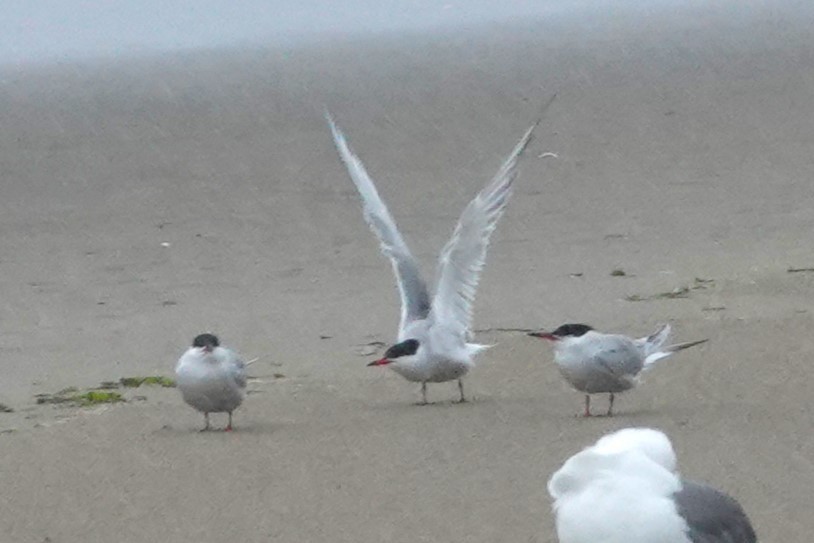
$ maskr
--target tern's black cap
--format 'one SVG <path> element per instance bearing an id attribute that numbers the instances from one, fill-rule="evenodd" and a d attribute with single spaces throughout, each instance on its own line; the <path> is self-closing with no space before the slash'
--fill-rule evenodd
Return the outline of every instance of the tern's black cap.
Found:
<path id="1" fill-rule="evenodd" d="M 570 324 L 564 324 L 560 326 L 551 333 L 553 336 L 564 337 L 568 336 L 579 337 L 594 329 L 590 326 L 585 324 L 574 323 Z"/>
<path id="2" fill-rule="evenodd" d="M 215 335 L 209 333 L 205 333 L 199 335 L 194 338 L 192 346 L 195 347 L 217 347 L 220 345 L 219 340 Z"/>
<path id="3" fill-rule="evenodd" d="M 387 349 L 383 358 L 390 360 L 405 356 L 414 355 L 417 351 L 419 347 L 419 341 L 415 339 L 409 339 L 394 345 Z"/>

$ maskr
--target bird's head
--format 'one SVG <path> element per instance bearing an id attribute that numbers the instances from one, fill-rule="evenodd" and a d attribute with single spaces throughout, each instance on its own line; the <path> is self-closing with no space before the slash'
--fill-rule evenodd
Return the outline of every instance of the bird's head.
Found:
<path id="1" fill-rule="evenodd" d="M 419 340 L 414 339 L 407 339 L 388 348 L 383 357 L 368 364 L 368 366 L 384 366 L 393 363 L 399 363 L 408 362 L 414 358 L 420 346 Z"/>
<path id="2" fill-rule="evenodd" d="M 639 451 L 655 462 L 671 472 L 675 472 L 677 468 L 677 460 L 672 444 L 667 436 L 661 431 L 649 428 L 626 428 L 606 435 L 599 439 L 592 448 L 596 451 L 607 454 L 630 451 Z"/>
<path id="3" fill-rule="evenodd" d="M 584 324 L 573 323 L 571 324 L 563 324 L 551 332 L 539 331 L 541 332 L 532 332 L 527 335 L 556 342 L 557 342 L 570 337 L 580 337 L 593 330 L 591 326 Z"/>
<path id="4" fill-rule="evenodd" d="M 196 348 L 200 348 L 207 353 L 211 352 L 220 345 L 219 340 L 216 336 L 210 333 L 205 333 L 199 335 L 194 338 L 192 346 Z"/>

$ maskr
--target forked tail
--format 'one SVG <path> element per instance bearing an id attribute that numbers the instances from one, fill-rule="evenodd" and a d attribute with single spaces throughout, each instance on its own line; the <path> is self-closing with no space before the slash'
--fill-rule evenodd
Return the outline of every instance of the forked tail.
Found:
<path id="1" fill-rule="evenodd" d="M 702 339 L 673 345 L 660 349 L 647 355 L 644 361 L 644 365 L 643 370 L 647 370 L 657 362 L 672 355 L 673 353 L 707 342 L 709 339 Z"/>
<path id="2" fill-rule="evenodd" d="M 658 351 L 666 342 L 671 332 L 671 328 L 669 324 L 664 324 L 652 334 L 644 338 L 641 338 L 636 341 L 643 345 L 645 356 L 648 356 Z"/>

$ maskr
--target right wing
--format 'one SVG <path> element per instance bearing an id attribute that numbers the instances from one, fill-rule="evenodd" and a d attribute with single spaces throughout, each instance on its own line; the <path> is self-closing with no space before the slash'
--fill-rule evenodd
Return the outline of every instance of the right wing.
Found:
<path id="1" fill-rule="evenodd" d="M 403 331 L 406 325 L 413 321 L 426 318 L 430 310 L 430 297 L 425 283 L 421 276 L 414 258 L 399 232 L 396 225 L 359 158 L 351 151 L 343 134 L 336 125 L 330 115 L 326 111 L 326 118 L 330 126 L 336 147 L 363 201 L 364 215 L 367 222 L 379 239 L 382 252 L 390 258 L 396 276 L 402 304 L 400 325 L 399 330 Z"/>
<path id="2" fill-rule="evenodd" d="M 456 335 L 467 338 L 471 331 L 473 306 L 481 272 L 485 264 L 490 237 L 505 209 L 512 191 L 512 185 L 517 173 L 518 160 L 528 145 L 540 120 L 538 119 L 525 133 L 489 184 L 477 194 L 464 210 L 450 239 L 442 251 L 439 262 L 437 291 L 433 302 L 432 317 L 434 322 L 441 323 Z"/>
<path id="3" fill-rule="evenodd" d="M 757 538 L 751 523 L 740 505 L 735 499 L 720 491 L 707 485 L 685 480 L 682 480 L 682 489 L 673 496 L 679 513 L 686 522 L 688 527 L 687 535 L 693 543 L 757 543 Z"/>

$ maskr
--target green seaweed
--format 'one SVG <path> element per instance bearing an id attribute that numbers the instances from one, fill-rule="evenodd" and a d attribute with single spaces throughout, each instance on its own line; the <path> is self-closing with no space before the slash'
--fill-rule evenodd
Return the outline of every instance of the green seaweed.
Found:
<path id="1" fill-rule="evenodd" d="M 126 400 L 117 392 L 113 392 L 105 390 L 100 390 L 90 390 L 84 393 L 74 395 L 70 400 L 75 403 L 81 406 L 91 406 L 100 404 L 124 402 Z"/>
<path id="2" fill-rule="evenodd" d="M 114 381 L 104 381 L 99 385 L 98 389 L 108 390 L 113 390 L 119 388 L 119 383 Z"/>
<path id="3" fill-rule="evenodd" d="M 36 395 L 36 404 L 58 404 L 70 402 L 70 397 L 79 390 L 75 387 L 69 387 L 52 394 L 43 393 Z"/>
<path id="4" fill-rule="evenodd" d="M 122 387 L 133 388 L 137 388 L 143 385 L 155 385 L 167 388 L 171 388 L 176 386 L 175 381 L 169 377 L 161 376 L 146 376 L 142 377 L 122 377 L 119 381 Z"/>
<path id="5" fill-rule="evenodd" d="M 615 269 L 610 272 L 610 276 L 617 277 L 623 277 L 627 275 L 625 271 L 622 269 Z"/>
<path id="6" fill-rule="evenodd" d="M 70 387 L 53 394 L 37 394 L 37 404 L 69 404 L 84 407 L 107 403 L 115 403 L 127 401 L 117 392 L 101 389 L 93 389 L 81 392 L 75 387 Z"/>
<path id="7" fill-rule="evenodd" d="M 176 385 L 175 380 L 171 378 L 163 376 L 149 376 L 144 379 L 143 384 L 148 385 L 156 385 L 167 388 L 174 388 Z"/>

